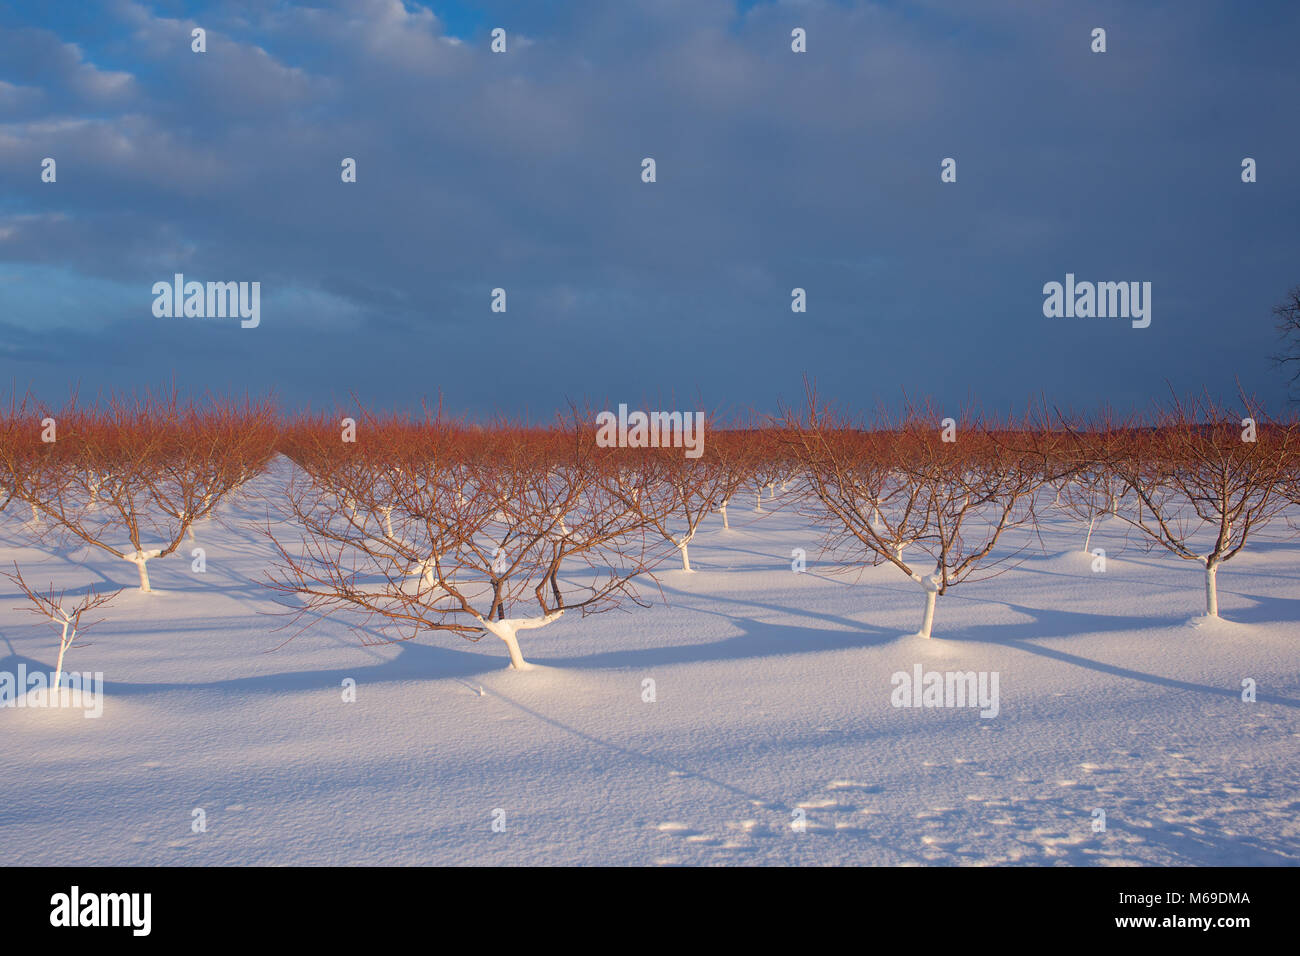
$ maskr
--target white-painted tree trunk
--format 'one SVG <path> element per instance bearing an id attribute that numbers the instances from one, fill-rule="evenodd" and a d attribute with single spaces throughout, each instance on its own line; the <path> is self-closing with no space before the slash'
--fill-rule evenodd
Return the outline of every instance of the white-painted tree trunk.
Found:
<path id="1" fill-rule="evenodd" d="M 421 576 L 425 585 L 436 592 L 442 590 L 441 586 L 438 581 L 435 564 L 436 564 L 437 554 L 431 556 L 426 560 L 421 562 L 419 566 L 412 574 L 416 576 Z"/>
<path id="2" fill-rule="evenodd" d="M 940 582 L 937 573 L 921 578 L 918 582 L 924 591 L 926 598 L 921 626 L 917 633 L 920 637 L 929 639 L 931 635 L 936 603 Z"/>
<path id="3" fill-rule="evenodd" d="M 1205 580 L 1206 600 L 1206 614 L 1210 617 L 1218 617 L 1217 582 L 1217 572 L 1218 566 L 1217 562 L 1206 561 L 1206 576 Z"/>
<path id="4" fill-rule="evenodd" d="M 64 620 L 62 623 L 62 629 L 61 642 L 55 670 L 54 687 L 57 688 L 61 683 L 62 667 L 66 651 L 71 642 L 68 633 L 70 621 Z M 71 638 L 75 640 L 75 630 Z"/>
<path id="5" fill-rule="evenodd" d="M 542 627 L 563 615 L 563 610 L 556 610 L 543 617 L 522 619 L 509 619 L 497 621 L 481 619 L 482 624 L 486 630 L 503 640 L 507 647 L 511 663 L 511 668 L 517 670 L 529 670 L 533 667 L 524 659 L 517 638 L 517 631 Z"/>
<path id="6" fill-rule="evenodd" d="M 1090 540 L 1093 532 L 1096 516 L 1092 515 L 1090 518 L 1088 529 L 1083 550 L 1085 553 L 1089 551 Z"/>
<path id="7" fill-rule="evenodd" d="M 694 536 L 694 530 L 680 540 L 669 534 L 664 535 L 668 541 L 676 547 L 681 555 L 683 563 L 682 571 L 692 573 L 694 572 L 690 565 L 688 547 Z"/>
<path id="8" fill-rule="evenodd" d="M 140 551 L 125 555 L 124 559 L 136 565 L 138 571 L 140 583 L 140 592 L 145 593 L 151 592 L 150 582 L 146 565 L 148 560 L 159 556 L 160 550 L 151 550 L 149 551 Z"/>
<path id="9" fill-rule="evenodd" d="M 727 509 L 728 501 L 723 501 L 719 508 L 723 521 L 724 529 L 729 529 L 729 525 Z"/>
<path id="10" fill-rule="evenodd" d="M 531 665 L 523 658 L 515 630 L 504 630 L 498 635 L 506 643 L 511 662 L 511 668 L 518 670 L 524 670 L 531 669 Z"/>

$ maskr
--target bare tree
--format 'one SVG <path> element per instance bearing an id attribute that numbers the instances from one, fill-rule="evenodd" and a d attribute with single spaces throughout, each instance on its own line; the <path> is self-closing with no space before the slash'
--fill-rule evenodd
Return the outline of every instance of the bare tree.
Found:
<path id="1" fill-rule="evenodd" d="M 501 426 L 477 432 L 435 415 L 416 421 L 362 416 L 355 445 L 300 442 L 291 455 L 303 470 L 291 479 L 285 501 L 298 530 L 298 541 L 267 527 L 278 558 L 267 585 L 298 602 L 294 619 L 349 611 L 355 624 L 377 621 L 394 640 L 407 640 L 427 631 L 448 631 L 476 641 L 488 632 L 505 642 L 513 669 L 528 669 L 516 633 L 549 625 L 567 612 L 594 613 L 638 602 L 634 582 L 653 562 L 642 517 L 611 490 L 616 459 L 594 445 L 595 427 L 577 419 L 548 430 Z"/>
<path id="2" fill-rule="evenodd" d="M 881 414 L 870 429 L 819 404 L 810 390 L 805 414 L 787 413 L 785 419 L 791 447 L 808 480 L 810 513 L 827 530 L 827 549 L 845 555 L 851 563 L 891 563 L 923 590 L 925 604 L 918 636 L 930 638 L 937 597 L 982 571 L 986 576 L 1011 556 L 993 554 L 1006 530 L 1033 523 L 1033 496 L 1047 479 L 1040 431 L 978 422 L 968 416 L 953 422 L 955 441 L 947 441 L 937 414 L 911 407 L 896 420 Z M 913 548 L 924 556 L 920 561 L 906 556 L 903 549 Z"/>
<path id="3" fill-rule="evenodd" d="M 30 510 L 30 522 L 34 525 L 41 525 L 41 510 L 31 494 L 32 489 L 48 479 L 50 444 L 42 441 L 42 412 L 30 396 L 11 396 L 9 407 L 0 417 L 0 513 L 15 501 L 24 502 Z"/>
<path id="4" fill-rule="evenodd" d="M 746 431 L 733 429 L 715 429 L 711 430 L 708 445 L 705 454 L 711 456 L 712 467 L 718 472 L 718 492 L 717 509 L 723 519 L 723 529 L 730 529 L 728 507 L 734 497 L 745 484 L 753 480 L 752 456 L 748 444 L 749 435 Z"/>
<path id="5" fill-rule="evenodd" d="M 1069 437 L 1061 442 L 1061 453 L 1053 458 L 1050 484 L 1056 488 L 1055 504 L 1088 524 L 1082 551 L 1089 551 L 1094 529 L 1099 518 L 1111 517 L 1118 518 L 1120 504 L 1129 487 L 1114 466 L 1114 460 L 1131 436 L 1127 429 L 1116 426 L 1110 412 L 1106 411 L 1089 427 L 1076 427 L 1062 416 L 1058 416 Z"/>
<path id="6" fill-rule="evenodd" d="M 750 479 L 753 483 L 755 492 L 755 511 L 763 512 L 763 489 L 768 488 L 768 499 L 776 498 L 776 482 L 788 479 L 791 472 L 783 439 L 776 428 L 760 427 L 751 430 L 748 436 L 751 452 L 749 465 Z"/>
<path id="7" fill-rule="evenodd" d="M 61 629 L 59 649 L 54 675 L 53 687 L 60 686 L 66 650 L 74 646 L 78 637 L 100 621 L 82 623 L 82 616 L 89 611 L 105 606 L 120 594 L 120 589 L 112 592 L 99 592 L 93 587 L 73 603 L 69 604 L 65 591 L 56 593 L 52 583 L 46 592 L 37 592 L 26 583 L 16 562 L 13 574 L 0 572 L 6 578 L 13 582 L 27 598 L 31 605 L 20 609 L 29 611 L 49 620 L 55 627 Z"/>
<path id="8" fill-rule="evenodd" d="M 147 562 L 176 552 L 195 521 L 210 514 L 223 499 L 268 463 L 275 450 L 276 427 L 270 406 L 209 401 L 204 407 L 181 403 L 175 394 L 134 400 L 115 398 L 99 409 L 80 409 L 72 405 L 58 415 L 58 441 L 51 443 L 42 467 L 32 471 L 18 494 L 54 521 L 43 534 L 71 538 L 136 565 L 142 593 L 151 591 Z"/>
<path id="9" fill-rule="evenodd" d="M 683 572 L 692 573 L 688 549 L 705 518 L 714 511 L 725 508 L 724 502 L 735 489 L 738 475 L 719 455 L 710 441 L 699 457 L 689 457 L 676 448 L 628 449 L 623 455 L 612 456 L 629 463 L 636 480 L 629 485 L 627 479 L 628 467 L 621 468 L 618 473 L 620 480 L 609 488 L 624 506 L 641 518 L 642 523 L 680 554 Z M 705 428 L 705 434 L 713 434 L 711 426 Z"/>
<path id="10" fill-rule="evenodd" d="M 1120 517 L 1142 532 L 1148 540 L 1182 559 L 1200 564 L 1204 567 L 1206 616 L 1218 617 L 1217 572 L 1222 564 L 1239 554 L 1251 536 L 1288 506 L 1287 486 L 1296 458 L 1295 429 L 1271 424 L 1257 403 L 1243 395 L 1241 414 L 1231 413 L 1206 396 L 1184 400 L 1175 397 L 1167 406 L 1157 408 L 1150 428 L 1130 428 L 1128 441 L 1111 455 L 1108 465 L 1133 491 L 1133 505 L 1120 509 Z"/>

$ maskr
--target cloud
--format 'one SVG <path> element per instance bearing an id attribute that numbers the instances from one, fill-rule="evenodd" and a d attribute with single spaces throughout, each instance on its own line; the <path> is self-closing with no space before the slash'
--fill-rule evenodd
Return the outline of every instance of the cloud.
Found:
<path id="1" fill-rule="evenodd" d="M 135 78 L 128 72 L 102 69 L 87 60 L 79 44 L 61 41 L 51 30 L 29 28 L 0 31 L 0 57 L 10 78 L 2 89 L 14 89 L 15 85 L 36 87 L 43 91 L 49 102 L 60 103 L 68 107 L 95 109 L 110 107 L 135 93 L 137 89 Z"/>
<path id="2" fill-rule="evenodd" d="M 1199 384 L 1267 373 L 1270 304 L 1293 282 L 1295 189 L 1282 172 L 1300 137 L 1278 104 L 1296 102 L 1300 81 L 1277 65 L 1300 14 L 1267 4 L 1256 25 L 1219 3 L 1182 3 L 1177 17 L 1110 3 L 1083 13 L 1066 4 L 863 3 L 583 2 L 561 5 L 488 4 L 476 30 L 451 37 L 434 4 L 354 0 L 309 6 L 214 3 L 173 19 L 142 3 L 121 3 L 97 39 L 53 23 L 1 31 L 0 174 L 15 185 L 0 212 L 0 269 L 45 269 L 86 301 L 48 300 L 69 314 L 103 316 L 102 328 L 154 342 L 139 290 L 178 271 L 203 279 L 263 282 L 263 326 L 222 343 L 240 362 L 239 378 L 304 400 L 354 384 L 397 402 L 438 387 L 461 402 L 511 407 L 591 392 L 706 394 L 731 404 L 767 404 L 815 372 L 828 389 L 867 402 L 902 390 L 1008 401 L 1042 385 L 1074 405 L 1163 390 L 1164 377 Z M 1154 326 L 1142 335 L 1042 318 L 1040 287 L 1067 272 L 1157 282 Z M 195 381 L 233 381 L 214 351 L 186 347 L 186 325 L 166 328 L 163 360 Z M 1235 327 L 1231 366 L 1198 345 L 1222 334 L 1224 313 L 1264 317 Z M 121 371 L 155 369 L 143 350 L 112 349 Z M 1241 156 L 1259 154 L 1263 179 L 1245 188 L 1235 173 Z M 1091 55 L 1086 40 L 1094 21 L 1109 25 L 1111 53 Z M 510 32 L 510 53 L 491 54 L 485 31 L 500 23 Z M 62 347 L 92 374 L 103 340 L 88 337 L 85 353 Z M 39 182 L 41 157 L 58 158 L 58 184 Z M 808 289 L 809 313 L 789 312 L 791 287 Z M 939 160 L 957 158 L 958 183 L 939 183 Z M 808 29 L 808 53 L 790 52 L 791 26 Z M 489 291 L 506 287 L 510 311 L 490 313 Z M 190 52 L 192 26 L 208 30 L 208 53 Z M 640 182 L 642 157 L 657 159 L 658 183 Z M 358 183 L 340 182 L 342 157 L 357 159 Z M 11 355 L 0 373 L 23 376 L 31 363 Z M 23 297 L 24 316 L 39 316 L 39 297 Z M 483 367 L 501 369 L 498 383 L 482 382 Z M 282 361 L 296 347 L 311 361 Z"/>

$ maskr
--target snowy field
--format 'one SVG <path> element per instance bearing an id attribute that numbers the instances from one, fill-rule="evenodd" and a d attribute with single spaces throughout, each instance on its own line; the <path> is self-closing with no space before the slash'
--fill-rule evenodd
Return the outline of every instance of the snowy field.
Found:
<path id="1" fill-rule="evenodd" d="M 533 672 L 509 672 L 502 642 L 428 634 L 410 642 L 368 648 L 342 620 L 321 620 L 294 638 L 261 581 L 271 556 L 252 501 L 234 502 L 196 530 L 208 570 L 194 574 L 188 551 L 150 564 L 155 594 L 137 593 L 134 568 L 76 547 L 54 555 L 32 547 L 14 507 L 0 516 L 0 565 L 19 561 L 29 582 L 81 589 L 92 583 L 128 587 L 66 661 L 67 670 L 103 671 L 106 687 L 101 719 L 74 710 L 0 708 L 0 841 L 7 864 L 817 864 L 1293 865 L 1300 859 L 1300 542 L 1281 521 L 1219 573 L 1222 621 L 1197 620 L 1204 601 L 1199 567 L 1142 547 L 1115 519 L 1099 524 L 1090 546 L 1107 550 L 1106 571 L 1094 573 L 1081 522 L 1055 511 L 1015 567 L 990 580 L 960 586 L 939 599 L 933 640 L 905 636 L 920 624 L 921 591 L 891 566 L 838 575 L 818 551 L 819 535 L 789 507 L 758 514 L 736 501 L 729 532 L 711 517 L 691 546 L 693 575 L 664 566 L 652 608 L 565 619 L 521 638 Z M 998 673 L 998 716 L 984 719 L 976 708 L 895 708 L 891 674 L 924 670 Z M 0 671 L 52 669 L 58 634 L 25 610 L 12 585 L 0 581 Z M 808 550 L 807 572 L 791 571 L 791 549 Z M 1244 678 L 1257 682 L 1258 701 L 1242 702 Z M 345 679 L 356 680 L 356 702 L 344 702 Z"/>

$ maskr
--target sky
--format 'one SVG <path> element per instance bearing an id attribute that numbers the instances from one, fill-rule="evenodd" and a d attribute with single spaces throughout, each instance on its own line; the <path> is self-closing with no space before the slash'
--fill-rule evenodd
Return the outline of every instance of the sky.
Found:
<path id="1" fill-rule="evenodd" d="M 1006 409 L 1037 395 L 1068 409 L 1141 407 L 1174 391 L 1231 396 L 1239 385 L 1281 411 L 1288 398 L 1271 311 L 1300 280 L 1300 72 L 1294 64 L 1300 5 L 1287 2 L 864 1 L 596 0 L 419 4 L 399 1 L 10 3 L 0 5 L 0 385 L 52 400 L 175 384 L 186 392 L 273 395 L 286 405 L 409 408 L 436 396 L 457 411 L 546 417 L 571 400 L 602 406 L 768 411 L 801 398 L 806 377 L 826 396 L 859 409 L 912 397 Z M 153 286 L 179 273 L 188 281 L 259 282 L 261 322 L 155 315 Z M 1045 317 L 1044 284 L 1080 281 L 1151 283 L 1151 325 L 1135 329 L 1127 318 Z M 356 182 L 342 182 L 343 158 L 356 160 Z M 792 289 L 805 289 L 806 312 L 792 312 Z M 1256 160 L 1256 182 L 1241 181 L 1244 158 Z M 940 180 L 945 158 L 956 160 L 956 182 Z M 806 53 L 791 50 L 794 28 L 806 31 Z M 491 51 L 493 29 L 505 30 L 506 52 Z M 206 30 L 206 52 L 192 51 L 194 28 Z M 1094 28 L 1105 29 L 1106 52 L 1092 52 Z M 55 159 L 55 182 L 42 181 L 43 159 Z M 644 158 L 655 159 L 655 182 L 642 181 Z M 505 289 L 505 312 L 491 310 L 496 288 Z"/>

